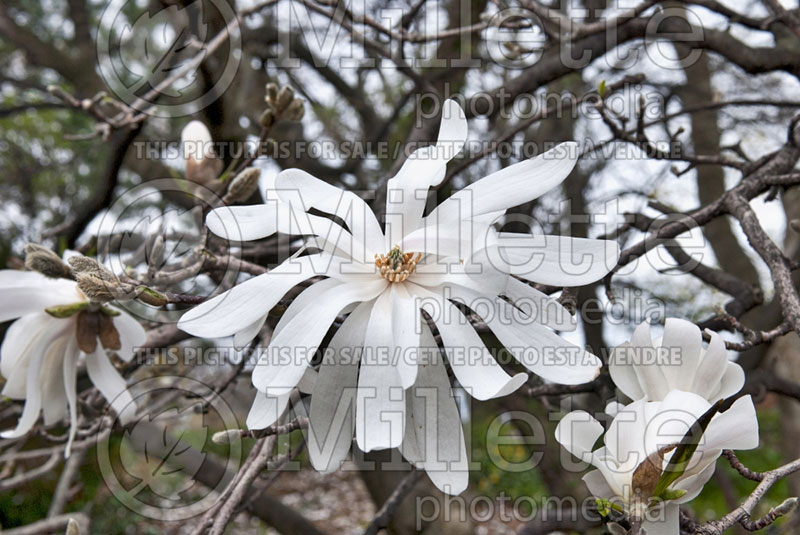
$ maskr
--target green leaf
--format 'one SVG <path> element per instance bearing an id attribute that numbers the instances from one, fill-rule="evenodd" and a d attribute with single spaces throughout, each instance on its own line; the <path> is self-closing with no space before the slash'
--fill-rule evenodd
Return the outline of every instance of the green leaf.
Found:
<path id="1" fill-rule="evenodd" d="M 598 85 L 598 93 L 601 98 L 605 96 L 606 90 L 607 89 L 605 80 L 601 80 Z"/>
<path id="2" fill-rule="evenodd" d="M 653 496 L 659 497 L 664 495 L 667 491 L 669 486 L 679 478 L 685 471 L 707 427 L 711 420 L 718 412 L 724 401 L 725 400 L 719 400 L 702 415 L 698 419 L 687 432 L 677 447 L 668 464 L 661 476 L 653 492 Z"/>

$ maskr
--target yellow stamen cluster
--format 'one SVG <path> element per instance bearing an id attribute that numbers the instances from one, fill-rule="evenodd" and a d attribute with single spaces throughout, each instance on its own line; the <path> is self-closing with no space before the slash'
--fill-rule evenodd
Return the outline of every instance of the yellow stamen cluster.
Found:
<path id="1" fill-rule="evenodd" d="M 379 268 L 381 276 L 391 282 L 402 282 L 408 279 L 415 269 L 417 264 L 421 258 L 421 253 L 403 253 L 397 245 L 386 255 L 375 255 L 375 265 Z"/>

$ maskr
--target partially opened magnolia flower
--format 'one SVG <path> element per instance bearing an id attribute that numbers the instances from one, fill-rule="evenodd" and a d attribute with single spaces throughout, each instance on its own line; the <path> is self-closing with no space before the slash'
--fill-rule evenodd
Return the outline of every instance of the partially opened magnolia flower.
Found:
<path id="1" fill-rule="evenodd" d="M 596 440 L 603 434 L 603 426 L 586 411 L 573 411 L 565 416 L 556 428 L 556 439 L 572 454 L 598 469 L 585 474 L 583 479 L 594 496 L 611 502 L 622 508 L 626 514 L 639 516 L 647 535 L 679 535 L 679 504 L 687 502 L 696 497 L 713 474 L 716 460 L 724 449 L 752 449 L 758 447 L 758 425 L 754 406 L 749 396 L 738 398 L 728 410 L 713 417 L 701 438 L 696 450 L 686 466 L 686 470 L 669 486 L 667 494 L 660 499 L 653 499 L 652 494 L 658 479 L 675 451 L 675 447 L 693 425 L 711 406 L 707 400 L 693 393 L 674 390 L 658 402 L 636 401 L 618 411 L 605 435 L 602 448 L 594 449 Z M 650 462 L 657 468 L 655 472 L 646 469 Z"/>
<path id="2" fill-rule="evenodd" d="M 187 179 L 201 185 L 210 186 L 215 183 L 217 178 L 222 170 L 223 162 L 215 155 L 212 136 L 207 127 L 201 121 L 193 120 L 184 127 L 181 134 L 181 149 L 186 165 L 185 174 Z"/>
<path id="3" fill-rule="evenodd" d="M 645 321 L 636 328 L 631 341 L 616 348 L 609 359 L 609 370 L 613 381 L 622 392 L 633 400 L 645 398 L 651 401 L 661 401 L 672 389 L 696 393 L 711 402 L 731 396 L 741 389 L 745 380 L 744 372 L 738 364 L 729 361 L 724 340 L 715 332 L 707 331 L 711 341 L 704 348 L 700 328 L 688 321 L 669 317 L 665 323 L 663 338 L 654 341 L 651 337 L 649 322 Z"/>
<path id="4" fill-rule="evenodd" d="M 0 372 L 6 380 L 2 394 L 13 399 L 25 399 L 24 409 L 15 429 L 2 432 L 4 438 L 20 437 L 32 429 L 42 411 L 45 425 L 52 425 L 69 415 L 70 425 L 67 456 L 77 428 L 76 384 L 78 363 L 83 358 L 90 379 L 123 420 L 132 416 L 133 399 L 126 389 L 126 383 L 110 361 L 106 351 L 112 351 L 125 360 L 130 360 L 134 353 L 134 348 L 142 345 L 146 337 L 145 331 L 137 321 L 126 313 L 88 299 L 75 281 L 63 278 L 53 279 L 34 271 L 0 270 L 0 300 L 3 304 L 0 314 L 0 323 L 19 317 L 8 329 L 0 349 Z M 58 256 L 54 261 L 45 260 L 46 264 L 57 267 Z M 45 253 L 39 249 L 39 258 L 46 258 Z M 63 264 L 63 273 L 69 273 L 69 268 Z"/>
<path id="5" fill-rule="evenodd" d="M 210 212 L 206 223 L 213 233 L 233 240 L 258 240 L 276 232 L 311 237 L 317 252 L 289 259 L 269 272 L 249 280 L 185 313 L 178 326 L 193 335 L 208 337 L 234 336 L 235 345 L 242 346 L 255 337 L 270 311 L 290 289 L 320 274 L 328 277 L 306 287 L 287 309 L 253 372 L 252 382 L 260 392 L 247 421 L 251 428 L 273 424 L 337 316 L 350 312 L 331 343 L 349 349 L 346 363 L 324 359 L 312 397 L 310 416 L 311 429 L 329 429 L 330 406 L 337 407 L 352 388 L 357 391 L 353 416 L 342 421 L 347 447 L 354 426 L 358 445 L 364 451 L 402 446 L 407 440 L 410 398 L 405 391 L 414 385 L 444 386 L 444 366 L 420 363 L 420 347 L 434 343 L 429 324 L 420 311 L 425 310 L 437 330 L 455 378 L 474 398 L 485 400 L 513 392 L 527 380 L 526 373 L 507 374 L 491 354 L 467 318 L 470 311 L 479 316 L 503 345 L 527 368 L 545 379 L 566 384 L 580 384 L 595 379 L 601 364 L 598 358 L 563 340 L 550 329 L 572 330 L 576 323 L 560 305 L 525 281 L 561 286 L 581 286 L 603 277 L 617 262 L 618 246 L 609 241 L 499 232 L 493 227 L 510 207 L 529 202 L 561 183 L 574 167 L 578 155 L 574 143 L 565 143 L 538 157 L 502 169 L 462 189 L 424 215 L 429 189 L 443 182 L 446 164 L 466 143 L 467 121 L 456 101 L 446 101 L 437 144 L 416 150 L 387 184 L 385 228 L 362 199 L 294 168 L 281 172 L 267 191 L 264 205 L 224 207 Z M 343 446 L 324 459 L 312 452 L 315 467 L 332 467 L 348 452 Z M 464 449 L 462 435 L 448 437 L 461 445 L 439 454 L 454 462 Z M 465 471 L 447 483 L 449 492 L 460 492 L 467 484 Z M 354 358 L 352 348 L 362 349 Z"/>

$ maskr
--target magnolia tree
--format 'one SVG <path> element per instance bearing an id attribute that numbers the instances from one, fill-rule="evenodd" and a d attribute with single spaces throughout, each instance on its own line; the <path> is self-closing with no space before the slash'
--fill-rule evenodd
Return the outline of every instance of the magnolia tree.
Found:
<path id="1" fill-rule="evenodd" d="M 800 71 L 800 8 L 774 0 L 742 2 L 702 1 L 337 2 L 306 0 L 155 2 L 10 2 L 0 3 L 0 161 L 3 165 L 1 263 L 0 525 L 6 533 L 303 533 L 563 533 L 657 535 L 796 532 L 799 480 L 800 306 L 794 272 L 800 266 L 797 78 Z"/>

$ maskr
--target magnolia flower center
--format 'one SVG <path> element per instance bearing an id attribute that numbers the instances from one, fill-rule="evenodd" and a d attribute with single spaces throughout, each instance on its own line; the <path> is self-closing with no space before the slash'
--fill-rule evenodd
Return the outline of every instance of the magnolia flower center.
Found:
<path id="1" fill-rule="evenodd" d="M 398 246 L 394 246 L 388 254 L 375 255 L 375 265 L 379 268 L 381 276 L 390 282 L 402 282 L 408 279 L 415 269 L 421 257 L 421 253 L 403 253 Z"/>

